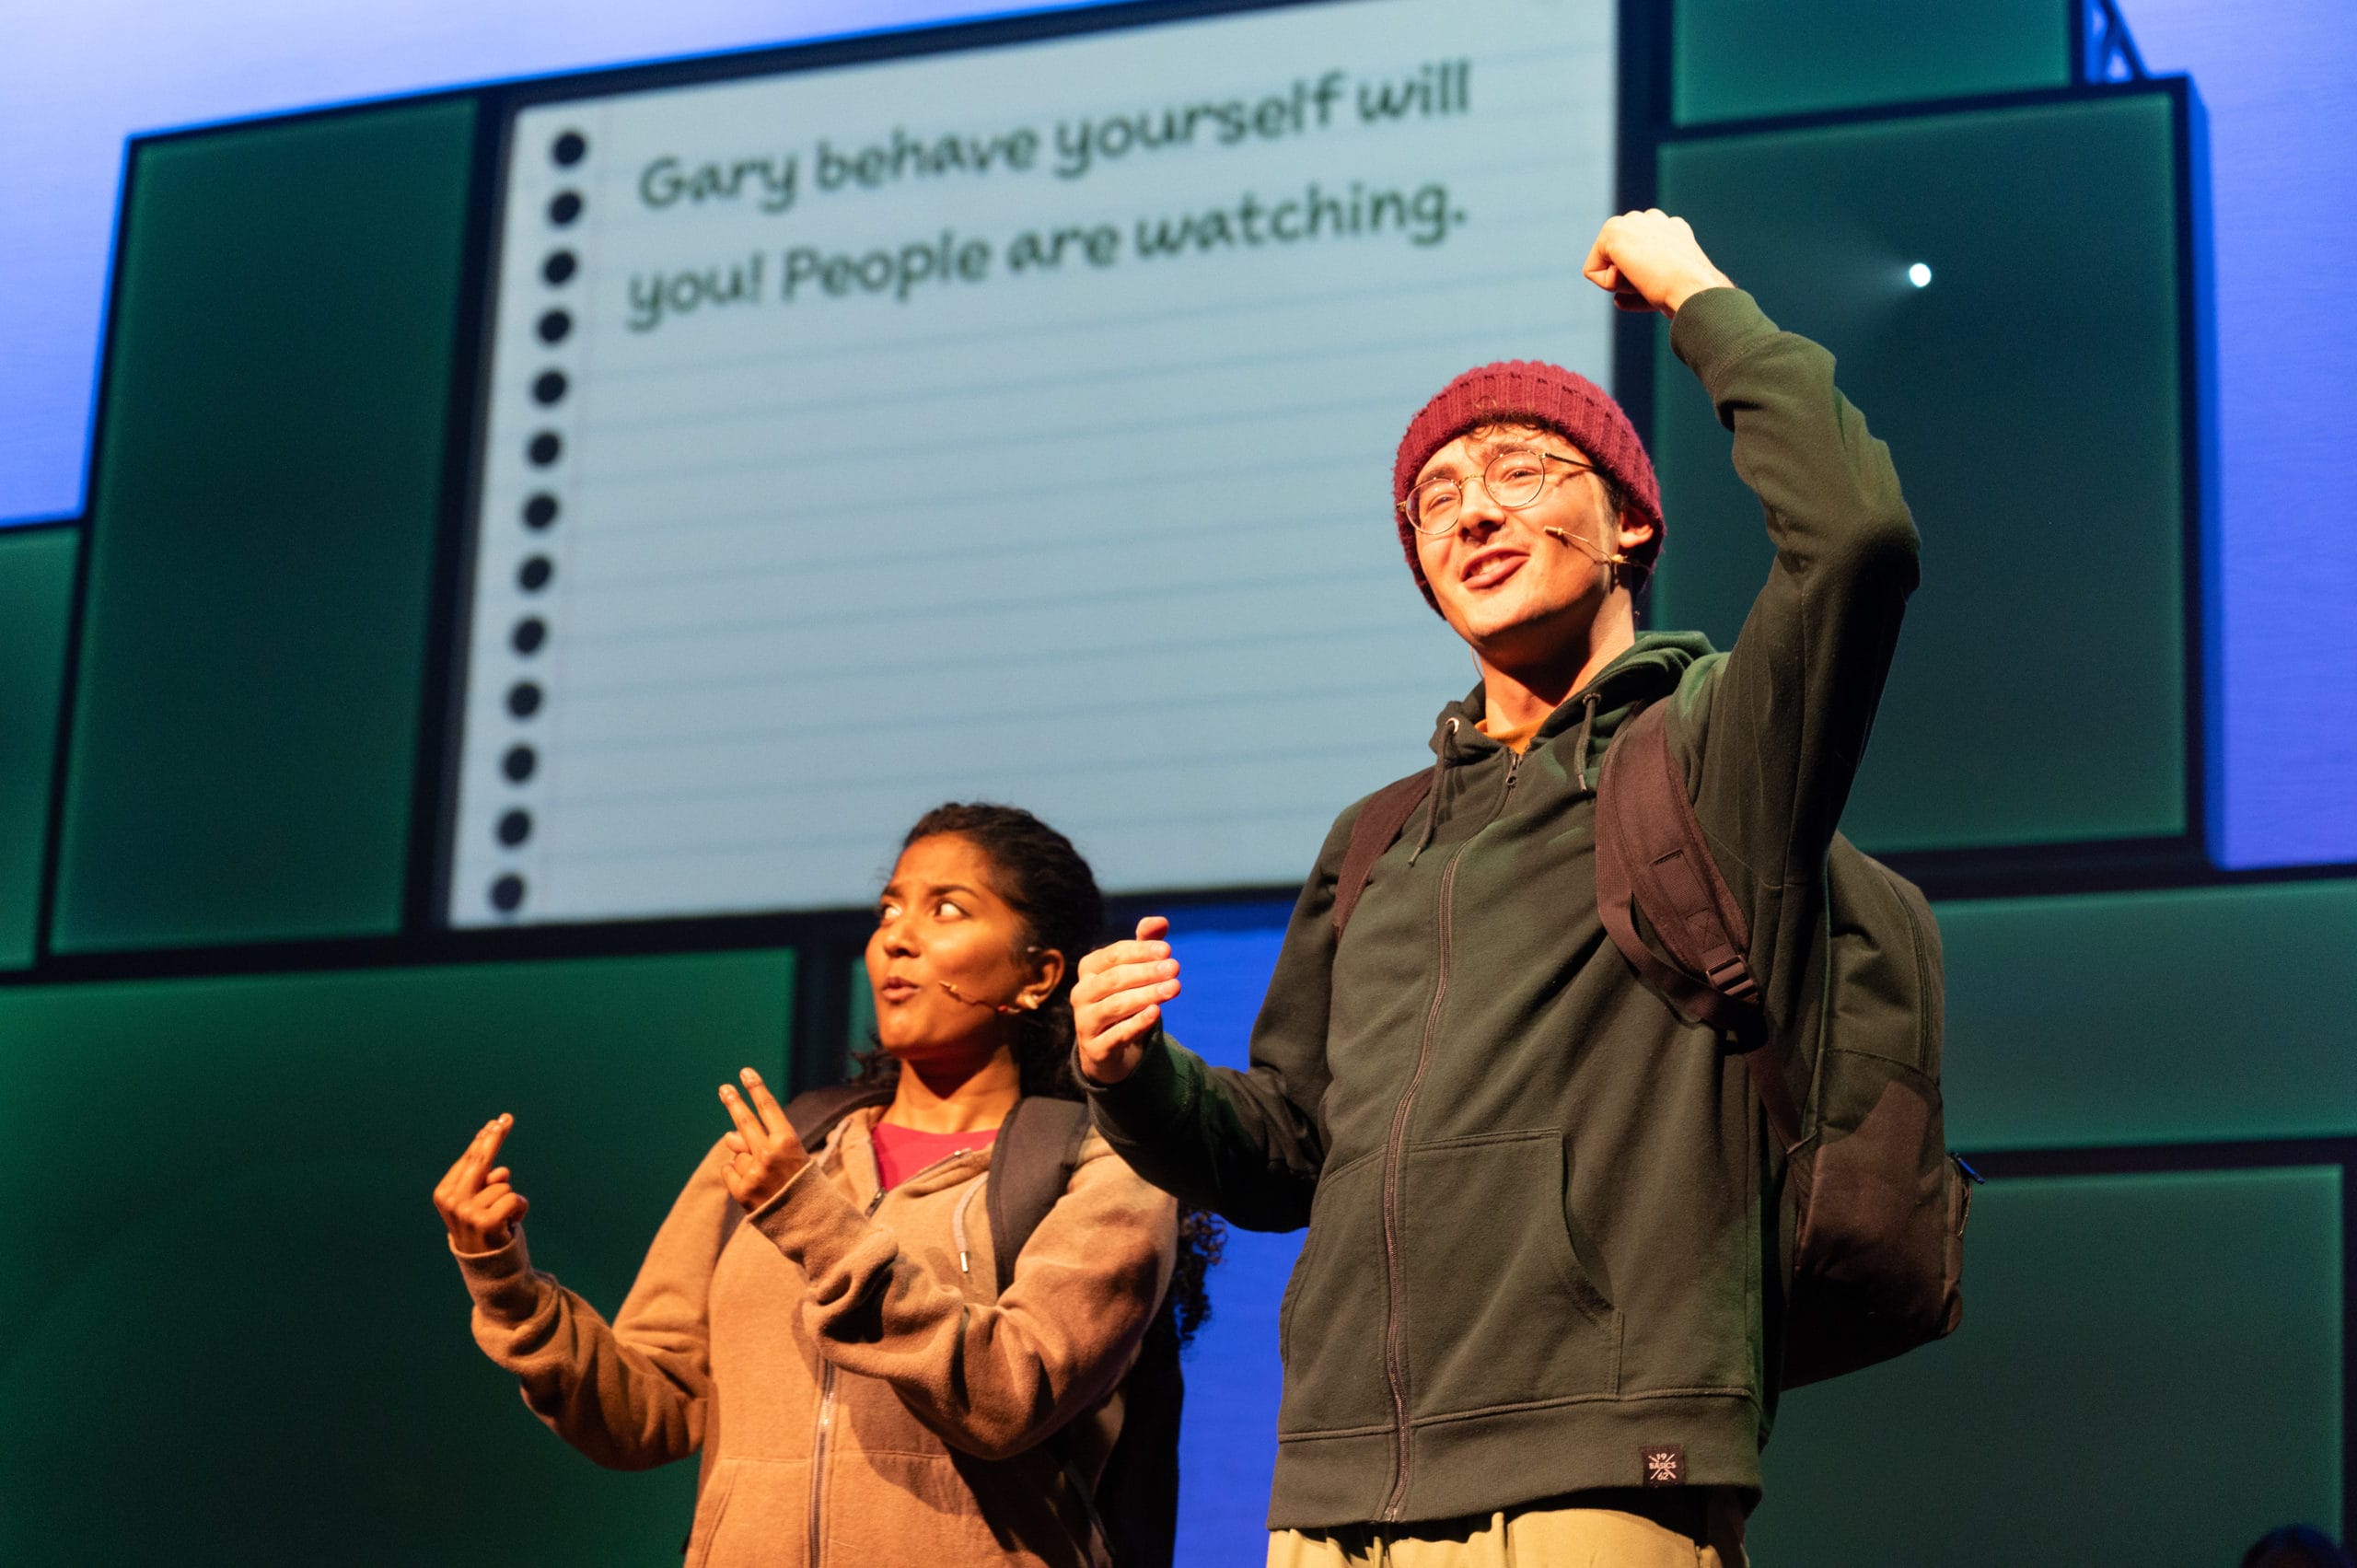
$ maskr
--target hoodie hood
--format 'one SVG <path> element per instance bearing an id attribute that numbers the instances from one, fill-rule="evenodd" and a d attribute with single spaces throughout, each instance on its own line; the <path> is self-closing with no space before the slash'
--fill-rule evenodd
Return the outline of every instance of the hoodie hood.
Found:
<path id="1" fill-rule="evenodd" d="M 1581 789 L 1590 789 L 1588 767 L 1597 741 L 1607 744 L 1637 708 L 1674 692 L 1690 669 L 1717 657 L 1704 636 L 1695 632 L 1644 634 L 1583 688 L 1556 707 L 1531 739 L 1529 751 L 1556 746 L 1566 732 L 1577 729 L 1563 761 Z M 1478 686 L 1463 699 L 1450 703 L 1439 714 L 1430 744 L 1434 753 L 1427 807 L 1410 862 L 1412 865 L 1431 842 L 1447 804 L 1450 768 L 1494 757 L 1505 749 L 1477 727 L 1486 710 L 1484 688 Z"/>

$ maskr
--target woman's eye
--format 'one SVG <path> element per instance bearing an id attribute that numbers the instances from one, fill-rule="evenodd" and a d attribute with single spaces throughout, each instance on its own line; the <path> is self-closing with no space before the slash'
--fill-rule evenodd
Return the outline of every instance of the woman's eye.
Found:
<path id="1" fill-rule="evenodd" d="M 950 919 L 961 918 L 965 913 L 961 907 L 953 900 L 944 900 L 935 906 L 935 918 Z"/>
<path id="2" fill-rule="evenodd" d="M 886 923 L 896 917 L 900 912 L 897 906 L 888 903 L 878 905 L 877 912 L 877 920 L 879 924 Z"/>

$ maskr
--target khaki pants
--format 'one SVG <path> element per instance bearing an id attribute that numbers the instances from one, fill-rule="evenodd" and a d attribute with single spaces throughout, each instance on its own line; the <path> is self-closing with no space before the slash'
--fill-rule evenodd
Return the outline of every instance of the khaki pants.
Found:
<path id="1" fill-rule="evenodd" d="M 1468 1519 L 1383 1527 L 1355 1526 L 1318 1532 L 1278 1531 L 1271 1537 L 1266 1568 L 1745 1568 L 1742 1507 L 1731 1489 L 1698 1488 L 1668 1500 L 1658 1493 L 1632 1502 L 1643 1514 L 1599 1506 L 1535 1507 Z"/>

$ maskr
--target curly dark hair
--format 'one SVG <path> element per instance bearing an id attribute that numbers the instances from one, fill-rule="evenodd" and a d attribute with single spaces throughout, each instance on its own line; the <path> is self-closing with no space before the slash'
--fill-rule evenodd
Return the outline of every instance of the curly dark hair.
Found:
<path id="1" fill-rule="evenodd" d="M 952 802 L 925 812 L 905 835 L 902 849 L 935 835 L 958 835 L 981 850 L 993 870 L 993 889 L 1022 920 L 1028 947 L 1062 952 L 1066 965 L 1056 989 L 1038 1009 L 1008 1015 L 1022 1095 L 1074 1099 L 1086 1098 L 1073 1067 L 1074 1029 L 1070 1000 L 1080 957 L 1097 944 L 1105 923 L 1103 898 L 1088 865 L 1067 838 L 1027 810 L 1004 805 Z M 1206 1274 L 1222 1258 L 1225 1236 L 1225 1222 L 1207 1211 L 1181 1207 L 1176 1270 L 1163 1307 L 1167 1327 L 1184 1346 L 1211 1314 Z M 888 1085 L 897 1079 L 901 1065 L 873 1040 L 858 1058 L 860 1081 Z"/>

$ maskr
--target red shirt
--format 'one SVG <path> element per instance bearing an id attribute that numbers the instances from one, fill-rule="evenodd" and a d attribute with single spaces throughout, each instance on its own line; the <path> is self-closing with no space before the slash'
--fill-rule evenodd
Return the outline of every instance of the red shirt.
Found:
<path id="1" fill-rule="evenodd" d="M 997 1128 L 939 1133 L 915 1130 L 879 1121 L 873 1128 L 873 1144 L 877 1157 L 882 1189 L 889 1191 L 908 1177 L 952 1155 L 990 1146 L 997 1135 Z"/>

